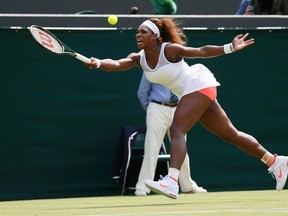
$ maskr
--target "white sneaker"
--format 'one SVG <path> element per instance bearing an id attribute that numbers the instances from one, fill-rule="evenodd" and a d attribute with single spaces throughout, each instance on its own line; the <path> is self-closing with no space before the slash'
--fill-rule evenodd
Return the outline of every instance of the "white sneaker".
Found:
<path id="1" fill-rule="evenodd" d="M 182 189 L 180 184 L 180 186 L 182 193 L 184 193 L 191 194 L 189 193 L 198 194 L 203 194 L 207 193 L 207 190 L 205 188 L 201 187 L 200 188 L 196 182 L 192 180 L 192 186 L 188 187 L 183 190 Z"/>
<path id="2" fill-rule="evenodd" d="M 198 194 L 206 194 L 207 192 L 207 190 L 205 188 L 201 187 L 197 187 L 199 186 L 196 187 L 191 190 L 191 193 Z"/>
<path id="3" fill-rule="evenodd" d="M 272 174 L 276 180 L 276 190 L 280 191 L 281 190 L 284 188 L 287 178 L 288 170 L 288 157 L 282 156 L 276 156 L 276 160 L 274 164 L 268 169 L 268 172 Z"/>
<path id="4" fill-rule="evenodd" d="M 133 193 L 137 196 L 147 196 L 147 194 L 145 190 L 140 189 L 136 189 L 135 193 Z"/>
<path id="5" fill-rule="evenodd" d="M 161 179 L 158 181 L 146 180 L 145 184 L 147 188 L 156 193 L 165 195 L 166 196 L 173 199 L 177 199 L 179 191 L 179 187 L 177 183 L 172 179 L 168 176 L 166 176 L 163 178 L 160 176 Z"/>
<path id="6" fill-rule="evenodd" d="M 194 180 L 193 183 L 192 187 L 185 191 L 182 190 L 182 193 L 191 194 L 189 193 L 198 194 L 203 194 L 207 193 L 207 190 L 205 188 L 201 187 L 200 188 Z"/>

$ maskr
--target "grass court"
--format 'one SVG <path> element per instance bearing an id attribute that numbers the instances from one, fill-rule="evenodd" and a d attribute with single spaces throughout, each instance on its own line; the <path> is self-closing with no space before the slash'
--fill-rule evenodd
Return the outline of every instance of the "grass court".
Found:
<path id="1" fill-rule="evenodd" d="M 124 196 L 115 196 L 76 198 L 50 199 L 35 200 L 9 201 L 0 202 L 0 215 L 3 216 L 133 216 L 139 215 L 160 216 L 165 215 L 174 216 L 203 215 L 207 216 L 250 215 L 256 216 L 277 215 L 288 215 L 288 190 L 284 190 L 280 192 L 272 190 L 265 190 L 261 191 L 212 192 L 205 194 L 181 194 L 175 201 L 164 196 L 155 194 L 144 197 L 138 197 L 130 195 Z"/>

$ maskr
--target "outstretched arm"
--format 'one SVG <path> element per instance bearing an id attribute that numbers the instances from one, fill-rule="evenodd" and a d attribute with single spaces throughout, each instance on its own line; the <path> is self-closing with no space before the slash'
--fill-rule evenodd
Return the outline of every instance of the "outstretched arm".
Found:
<path id="1" fill-rule="evenodd" d="M 249 33 L 244 34 L 246 35 L 241 34 L 237 35 L 233 40 L 232 43 L 222 46 L 208 45 L 197 48 L 191 47 L 186 47 L 176 44 L 167 45 L 167 47 L 166 54 L 169 59 L 185 58 L 207 58 L 216 57 L 224 54 L 228 54 L 235 51 L 238 51 L 247 47 L 253 44 L 254 43 L 254 39 L 253 38 L 246 40 L 244 40 L 248 37 Z"/>
<path id="2" fill-rule="evenodd" d="M 128 56 L 128 57 L 117 60 L 109 59 L 101 59 L 101 60 L 97 58 L 91 57 L 91 62 L 88 64 L 84 64 L 90 69 L 100 69 L 108 72 L 119 71 L 125 71 L 130 69 L 136 66 L 140 66 L 140 57 L 137 53 L 133 53 Z"/>

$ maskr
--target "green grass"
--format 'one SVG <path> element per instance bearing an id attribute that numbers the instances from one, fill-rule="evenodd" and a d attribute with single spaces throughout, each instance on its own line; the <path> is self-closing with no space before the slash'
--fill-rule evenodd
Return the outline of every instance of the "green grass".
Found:
<path id="1" fill-rule="evenodd" d="M 280 192 L 267 190 L 268 191 L 250 191 L 228 192 L 210 192 L 207 194 L 181 194 L 177 200 L 173 200 L 160 195 L 151 195 L 146 197 L 124 196 L 98 197 L 80 198 L 58 199 L 15 201 L 0 202 L 0 215 L 3 216 L 94 216 L 98 215 L 107 216 L 132 216 L 141 215 L 158 216 L 164 215 L 175 216 L 206 215 L 210 216 L 243 215 L 257 215 L 261 216 L 270 215 L 288 215 L 288 189 Z"/>

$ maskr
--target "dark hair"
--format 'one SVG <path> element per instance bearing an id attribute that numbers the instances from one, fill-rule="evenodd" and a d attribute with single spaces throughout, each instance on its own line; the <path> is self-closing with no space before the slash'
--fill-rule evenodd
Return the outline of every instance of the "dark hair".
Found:
<path id="1" fill-rule="evenodd" d="M 170 18 L 151 18 L 150 21 L 152 21 L 159 29 L 161 37 L 162 42 L 168 42 L 175 43 L 183 45 L 186 45 L 186 40 L 187 38 L 182 29 L 182 28 L 179 27 L 179 23 L 178 23 L 174 20 Z"/>

